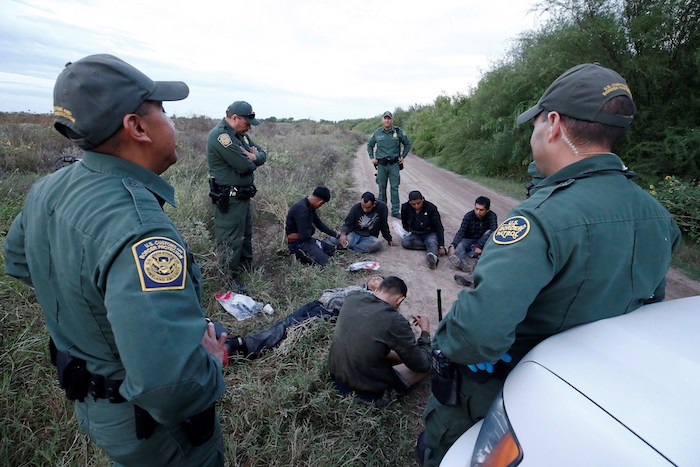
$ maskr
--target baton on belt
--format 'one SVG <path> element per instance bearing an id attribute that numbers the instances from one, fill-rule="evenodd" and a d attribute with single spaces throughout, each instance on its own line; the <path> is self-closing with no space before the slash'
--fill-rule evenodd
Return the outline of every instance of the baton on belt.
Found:
<path id="1" fill-rule="evenodd" d="M 437 289 L 437 297 L 438 315 L 439 321 L 442 321 L 443 316 L 442 315 L 442 310 L 441 293 L 441 289 Z"/>

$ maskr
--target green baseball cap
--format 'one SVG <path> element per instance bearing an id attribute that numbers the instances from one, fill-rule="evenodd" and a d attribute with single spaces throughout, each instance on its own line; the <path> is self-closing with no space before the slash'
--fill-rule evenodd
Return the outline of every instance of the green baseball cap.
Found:
<path id="1" fill-rule="evenodd" d="M 596 64 L 582 64 L 571 68 L 558 77 L 547 89 L 539 100 L 537 104 L 519 115 L 516 122 L 520 125 L 527 122 L 543 111 L 556 111 L 560 114 L 580 120 L 598 122 L 607 125 L 627 128 L 633 120 L 633 115 L 626 116 L 608 113 L 602 110 L 603 106 L 611 99 L 618 96 L 626 96 L 632 99 L 631 92 L 624 78 L 616 72 Z"/>
<path id="2" fill-rule="evenodd" d="M 386 111 L 384 112 L 382 117 L 385 118 L 383 117 L 388 117 L 393 119 L 393 116 L 391 112 L 390 111 Z"/>
<path id="3" fill-rule="evenodd" d="M 189 87 L 182 81 L 153 81 L 134 67 L 114 56 L 106 54 L 99 54 L 89 56 L 75 62 L 69 62 L 58 77 L 54 89 L 54 128 L 83 149 L 92 149 L 107 140 L 121 128 L 124 115 L 135 112 L 146 101 L 175 101 L 185 99 L 189 93 Z"/>
<path id="4" fill-rule="evenodd" d="M 255 113 L 253 110 L 251 105 L 245 101 L 235 101 L 227 108 L 226 115 L 230 117 L 234 114 L 245 119 L 249 123 L 252 125 L 259 125 L 260 121 L 255 118 Z"/>

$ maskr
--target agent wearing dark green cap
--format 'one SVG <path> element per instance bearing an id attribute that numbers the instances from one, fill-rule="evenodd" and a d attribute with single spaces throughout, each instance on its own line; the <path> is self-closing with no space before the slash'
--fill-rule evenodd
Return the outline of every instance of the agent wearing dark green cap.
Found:
<path id="1" fill-rule="evenodd" d="M 28 193 L 23 210 L 13 222 L 5 242 L 5 272 L 33 287 L 51 337 L 52 359 L 58 367 L 59 381 L 74 404 L 75 415 L 83 430 L 116 463 L 126 465 L 224 465 L 222 439 L 214 404 L 225 390 L 221 368 L 226 359 L 223 338 L 217 342 L 213 324 L 207 325 L 200 302 L 200 272 L 180 234 L 162 209 L 163 203 L 175 204 L 173 188 L 159 175 L 177 161 L 174 124 L 165 113 L 161 102 L 185 99 L 190 91 L 183 82 L 155 82 L 135 68 L 112 55 L 93 55 L 67 65 L 56 81 L 54 92 L 55 129 L 85 150 L 81 161 L 39 180 Z"/>
<path id="2" fill-rule="evenodd" d="M 534 120 L 531 145 L 538 174 L 536 189 L 530 189 L 530 197 L 511 212 L 488 241 L 474 274 L 474 291 L 462 292 L 435 333 L 434 347 L 456 365 L 459 388 L 456 406 L 443 396 L 439 402 L 440 386 L 435 386 L 425 411 L 425 465 L 437 466 L 451 444 L 474 423 L 484 417 L 512 367 L 532 348 L 547 337 L 577 325 L 631 312 L 647 303 L 664 300 L 665 278 L 672 254 L 680 242 L 679 229 L 668 211 L 630 179 L 631 174 L 618 156 L 610 151 L 623 137 L 633 118 L 635 107 L 628 84 L 617 72 L 594 64 L 583 64 L 570 69 L 554 81 L 536 104 L 518 117 L 519 124 Z M 494 373 L 479 369 L 473 364 L 494 362 Z M 513 358 L 510 364 L 498 359 L 507 353 Z"/>
<path id="3" fill-rule="evenodd" d="M 253 125 L 259 124 L 251 105 L 244 101 L 235 101 L 227 108 L 225 117 L 209 134 L 207 141 L 207 158 L 209 166 L 211 196 L 214 203 L 215 236 L 220 263 L 229 277 L 233 280 L 232 286 L 242 293 L 247 291 L 240 278 L 243 268 L 249 267 L 253 259 L 252 236 L 252 217 L 250 200 L 257 192 L 254 182 L 254 171 L 266 162 L 266 153 L 260 146 L 256 145 L 247 133 Z"/>
<path id="4" fill-rule="evenodd" d="M 400 219 L 400 201 L 399 196 L 400 170 L 403 166 L 404 159 L 408 156 L 411 148 L 411 143 L 409 139 L 398 126 L 393 126 L 393 114 L 387 110 L 383 115 L 383 125 L 373 132 L 367 144 L 369 158 L 377 170 L 376 181 L 378 188 L 378 200 L 387 203 L 386 188 L 389 181 L 392 216 Z"/>

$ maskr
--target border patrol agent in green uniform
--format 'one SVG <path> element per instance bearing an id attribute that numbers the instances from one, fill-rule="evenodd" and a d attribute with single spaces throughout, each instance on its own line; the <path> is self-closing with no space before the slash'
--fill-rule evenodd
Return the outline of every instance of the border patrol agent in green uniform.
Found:
<path id="1" fill-rule="evenodd" d="M 367 147 L 369 158 L 377 170 L 376 181 L 378 188 L 378 200 L 387 203 L 386 188 L 389 181 L 390 187 L 391 209 L 393 217 L 400 218 L 400 204 L 399 195 L 400 171 L 403 167 L 404 160 L 409 154 L 411 147 L 411 143 L 409 139 L 403 132 L 400 127 L 392 125 L 393 117 L 392 112 L 386 111 L 383 115 L 383 126 L 374 131 L 368 142 Z"/>
<path id="2" fill-rule="evenodd" d="M 234 285 L 241 293 L 245 293 L 245 287 L 239 279 L 243 268 L 249 267 L 253 259 L 252 238 L 252 219 L 250 200 L 257 192 L 254 182 L 254 171 L 266 162 L 266 152 L 256 144 L 247 133 L 253 125 L 259 124 L 251 105 L 244 101 L 235 101 L 227 109 L 225 118 L 209 133 L 207 141 L 207 157 L 210 174 L 210 196 L 214 205 L 215 238 L 222 265 L 226 271 L 234 280 Z"/>
<path id="3" fill-rule="evenodd" d="M 490 239 L 475 270 L 473 291 L 462 291 L 435 333 L 434 345 L 450 363 L 453 373 L 445 368 L 445 376 L 454 375 L 453 398 L 445 397 L 444 386 L 435 383 L 425 413 L 425 465 L 437 466 L 453 442 L 465 431 L 485 415 L 512 367 L 535 345 L 552 335 L 578 325 L 630 312 L 647 303 L 664 300 L 665 278 L 672 254 L 680 243 L 680 232 L 672 217 L 663 206 L 628 178 L 632 175 L 611 149 L 621 139 L 631 123 L 635 108 L 628 85 L 618 73 L 595 64 L 583 64 L 568 70 L 550 85 L 536 105 L 518 117 L 519 125 L 534 119 L 531 146 L 539 175 L 528 199 L 512 211 Z M 498 359 L 509 355 L 513 358 L 509 365 Z M 478 369 L 489 366 L 493 373 Z"/>
<path id="4" fill-rule="evenodd" d="M 111 55 L 93 55 L 67 65 L 56 81 L 54 92 L 55 129 L 84 149 L 83 160 L 39 180 L 29 192 L 23 210 L 12 223 L 5 244 L 5 272 L 34 287 L 50 335 L 52 360 L 57 365 L 60 385 L 74 404 L 75 415 L 83 430 L 118 465 L 224 465 L 222 439 L 214 404 L 225 390 L 222 373 L 225 337 L 216 341 L 213 324 L 207 325 L 200 302 L 200 272 L 177 229 L 161 207 L 165 202 L 175 205 L 173 188 L 158 176 L 177 160 L 174 125 L 162 108 L 162 101 L 182 100 L 190 91 L 183 82 L 154 82 L 132 66 Z"/>

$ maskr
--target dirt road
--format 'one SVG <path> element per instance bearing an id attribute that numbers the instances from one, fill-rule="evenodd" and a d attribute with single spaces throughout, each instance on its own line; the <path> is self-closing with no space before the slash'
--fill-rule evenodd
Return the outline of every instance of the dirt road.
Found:
<path id="1" fill-rule="evenodd" d="M 473 208 L 474 201 L 480 194 L 491 198 L 491 209 L 498 215 L 499 223 L 519 201 L 499 194 L 481 185 L 446 170 L 436 167 L 411 154 L 406 160 L 405 167 L 401 174 L 400 196 L 401 202 L 407 201 L 409 191 L 420 190 L 425 198 L 438 206 L 445 229 L 445 243 L 449 245 L 465 213 Z M 466 289 L 456 283 L 452 277 L 459 272 L 452 268 L 446 257 L 442 257 L 436 270 L 428 270 L 424 252 L 403 249 L 396 240 L 393 247 L 384 246 L 374 257 L 380 264 L 382 275 L 396 275 L 405 280 L 409 288 L 409 294 L 401 308 L 402 315 L 425 314 L 431 318 L 431 332 L 435 329 L 437 322 L 436 289 L 442 289 L 443 316 L 447 313 L 460 292 Z M 365 144 L 357 150 L 354 162 L 355 181 L 358 192 L 370 191 L 376 194 L 377 188 L 374 178 L 374 168 L 368 158 Z M 670 270 L 667 276 L 667 299 L 700 295 L 700 283 L 689 279 L 677 270 Z M 393 239 L 400 240 L 397 228 L 400 228 L 400 221 L 390 217 Z"/>

